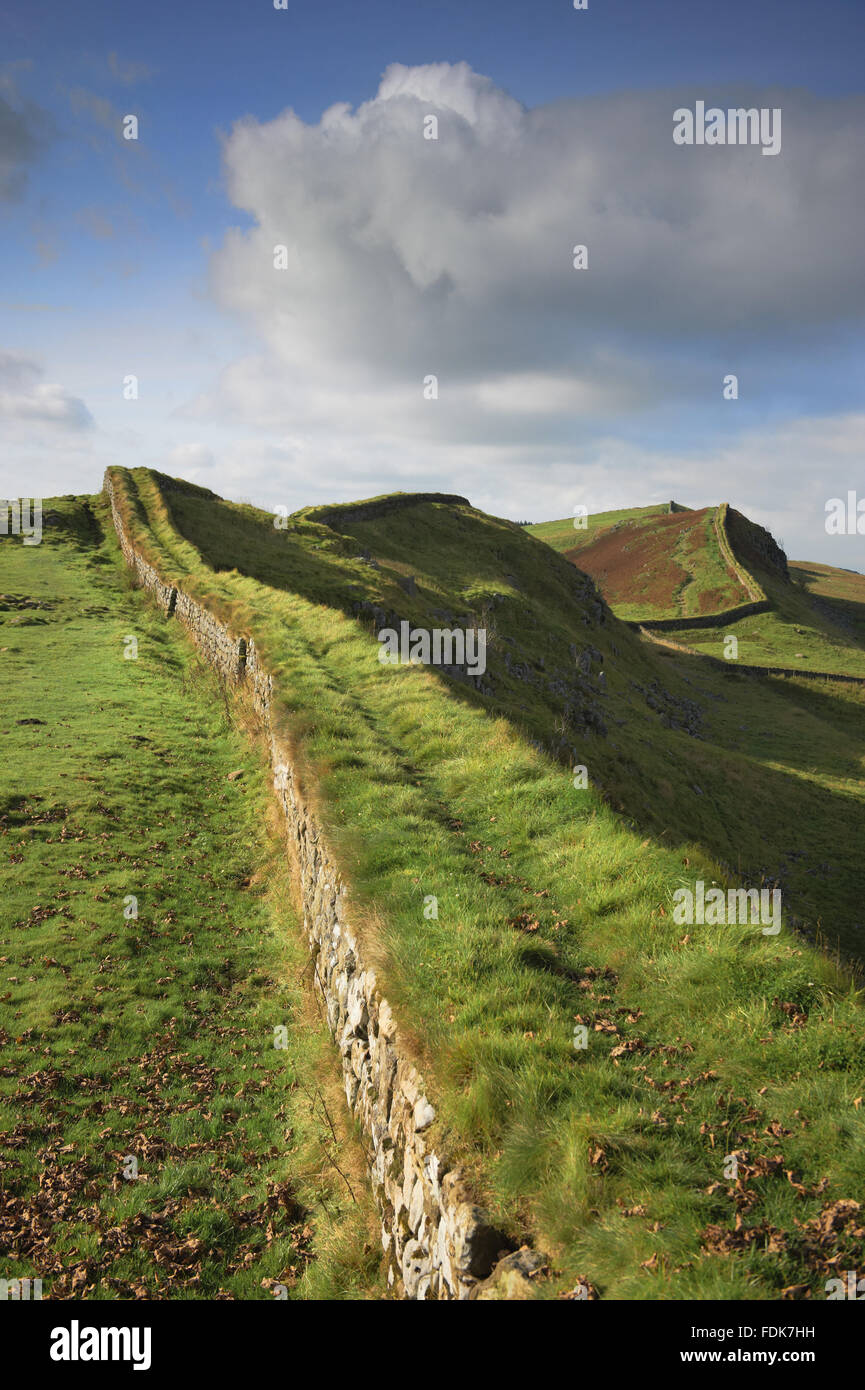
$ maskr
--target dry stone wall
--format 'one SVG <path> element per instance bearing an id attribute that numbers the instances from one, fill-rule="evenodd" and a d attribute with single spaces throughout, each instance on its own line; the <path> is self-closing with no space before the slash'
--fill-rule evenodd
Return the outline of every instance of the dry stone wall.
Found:
<path id="1" fill-rule="evenodd" d="M 724 627 L 746 617 L 769 611 L 772 606 L 768 598 L 745 604 L 714 614 L 664 619 L 648 619 L 626 620 L 626 625 L 633 630 L 670 631 L 693 629 L 711 629 Z"/>
<path id="2" fill-rule="evenodd" d="M 362 1130 L 370 1156 L 369 1175 L 380 1216 L 388 1282 L 396 1294 L 413 1300 L 530 1297 L 530 1279 L 543 1264 L 541 1257 L 521 1251 L 517 1265 L 506 1240 L 474 1202 L 460 1169 L 450 1167 L 429 1136 L 436 1114 L 420 1076 L 401 1042 L 397 1022 L 347 918 L 347 891 L 318 822 L 301 791 L 288 749 L 275 737 L 271 715 L 275 682 L 258 657 L 253 638 L 236 637 L 212 612 L 166 580 L 137 551 L 125 528 L 109 471 L 104 481 L 122 552 L 143 587 L 182 622 L 194 642 L 221 676 L 251 701 L 268 734 L 276 794 L 284 811 L 299 878 L 305 930 L 314 959 L 314 986 L 324 1001 L 329 1028 L 340 1052 L 347 1103 Z"/>

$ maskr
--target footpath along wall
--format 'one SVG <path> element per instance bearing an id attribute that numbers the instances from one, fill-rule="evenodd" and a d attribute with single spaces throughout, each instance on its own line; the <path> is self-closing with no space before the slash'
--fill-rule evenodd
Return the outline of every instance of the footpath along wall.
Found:
<path id="1" fill-rule="evenodd" d="M 271 716 L 275 683 L 258 658 L 253 638 L 236 637 L 213 613 L 163 578 L 137 550 L 124 525 L 110 469 L 103 480 L 122 552 L 141 585 L 182 622 L 192 639 L 222 677 L 250 699 L 268 734 L 276 793 L 285 815 L 299 878 L 304 926 L 315 961 L 314 986 L 324 1001 L 328 1024 L 340 1052 L 347 1101 L 370 1147 L 369 1175 L 380 1215 L 389 1286 L 408 1299 L 524 1298 L 530 1295 L 529 1279 L 545 1262 L 528 1250 L 515 1251 L 473 1200 L 459 1168 L 449 1168 L 427 1136 L 436 1115 L 421 1078 L 402 1045 L 394 1017 L 346 917 L 346 889 L 320 827 L 303 796 L 288 751 L 274 735 Z"/>

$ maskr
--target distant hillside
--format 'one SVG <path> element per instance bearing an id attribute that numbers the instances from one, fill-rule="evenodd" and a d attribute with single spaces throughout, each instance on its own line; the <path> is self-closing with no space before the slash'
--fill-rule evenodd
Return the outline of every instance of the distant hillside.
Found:
<path id="1" fill-rule="evenodd" d="M 694 650 L 722 658 L 725 638 L 737 637 L 737 660 L 742 663 L 810 672 L 827 672 L 865 678 L 865 577 L 850 571 L 802 562 L 789 562 L 765 530 L 756 527 L 731 509 L 730 533 L 738 553 L 769 602 L 769 611 L 726 622 L 722 628 L 711 630 L 684 627 L 671 634 Z"/>
<path id="2" fill-rule="evenodd" d="M 741 664 L 865 676 L 865 593 L 854 575 L 826 567 L 791 564 L 771 534 L 732 507 L 669 511 L 673 503 L 661 506 L 590 515 L 586 530 L 575 530 L 572 519 L 527 528 L 583 570 L 591 574 L 618 617 L 669 632 L 677 642 L 719 658 L 726 654 L 725 637 L 736 636 Z"/>
<path id="3" fill-rule="evenodd" d="M 618 616 L 636 621 L 698 618 L 747 603 L 751 595 L 724 554 L 723 539 L 718 535 L 719 508 L 690 510 L 672 503 L 624 512 L 607 512 L 588 517 L 585 529 L 561 521 L 528 528 L 581 569 L 592 575 Z"/>
<path id="4" fill-rule="evenodd" d="M 638 522 L 655 517 L 688 510 L 673 502 L 668 502 L 649 506 L 596 513 L 580 518 L 586 529 L 576 530 L 573 517 L 561 520 L 527 525 L 525 529 L 551 546 L 560 553 L 565 554 L 579 544 L 587 544 L 602 532 L 620 524 L 634 521 Z"/>
<path id="5" fill-rule="evenodd" d="M 816 606 L 826 617 L 865 647 L 865 574 L 847 569 L 840 569 L 822 564 L 795 561 L 790 563 L 793 582 L 800 585 L 814 599 Z"/>

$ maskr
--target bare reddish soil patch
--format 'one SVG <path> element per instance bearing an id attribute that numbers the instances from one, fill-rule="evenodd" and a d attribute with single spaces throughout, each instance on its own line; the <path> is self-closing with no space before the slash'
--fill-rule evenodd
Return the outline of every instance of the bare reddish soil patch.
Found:
<path id="1" fill-rule="evenodd" d="M 707 509 L 652 517 L 647 524 L 629 522 L 610 529 L 583 547 L 577 546 L 566 553 L 566 558 L 595 579 L 610 605 L 639 603 L 654 613 L 675 616 L 678 612 L 676 593 L 689 578 L 688 572 L 673 554 L 681 540 L 695 551 L 704 544 Z"/>
<path id="2" fill-rule="evenodd" d="M 698 596 L 697 605 L 697 616 L 717 613 L 744 601 L 746 596 L 740 591 L 732 591 L 717 588 L 702 591 Z"/>

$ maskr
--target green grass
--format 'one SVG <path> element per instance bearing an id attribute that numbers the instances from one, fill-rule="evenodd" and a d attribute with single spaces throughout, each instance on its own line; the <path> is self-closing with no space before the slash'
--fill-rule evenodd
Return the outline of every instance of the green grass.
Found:
<path id="1" fill-rule="evenodd" d="M 817 563 L 791 562 L 790 569 L 794 582 L 801 585 L 815 600 L 817 608 L 848 633 L 854 635 L 860 644 L 865 648 L 865 574 L 847 569 L 840 569 Z"/>
<path id="2" fill-rule="evenodd" d="M 786 583 L 766 571 L 757 571 L 759 581 L 773 605 L 771 611 L 745 618 L 716 630 L 681 629 L 672 634 L 676 641 L 717 657 L 724 657 L 724 638 L 736 636 L 740 663 L 853 675 L 865 678 L 865 579 L 823 566 L 791 565 L 790 569 L 792 583 Z M 803 576 L 819 571 L 815 582 L 809 583 Z"/>
<path id="3" fill-rule="evenodd" d="M 618 523 L 636 521 L 669 514 L 670 503 L 662 503 L 649 506 L 593 513 L 584 518 L 586 527 L 575 528 L 574 517 L 547 522 L 530 524 L 525 528 L 527 532 L 550 545 L 559 553 L 564 553 L 585 542 L 587 538 L 594 538 Z"/>
<path id="4" fill-rule="evenodd" d="M 254 746 L 230 718 L 221 690 L 175 626 L 132 593 L 104 501 L 64 498 L 45 503 L 61 519 L 35 548 L 5 540 L 0 548 L 0 656 L 4 679 L 4 768 L 0 806 L 3 913 L 0 934 L 0 1157 L 2 1277 L 40 1277 L 45 1298 L 272 1298 L 269 1283 L 284 1283 L 291 1298 L 380 1297 L 378 1244 L 358 1146 L 346 1126 L 330 1041 L 300 982 L 307 960 L 292 902 L 284 847 L 267 825 L 270 778 Z M 345 1138 L 340 1155 L 334 1152 L 328 1113 Z M 123 658 L 130 635 L 138 640 L 138 659 Z M 287 1027 L 288 1047 L 273 1046 L 278 1025 Z M 125 1178 L 130 1155 L 138 1161 L 138 1179 Z"/>
<path id="5" fill-rule="evenodd" d="M 340 519 L 338 532 L 300 515 L 282 532 L 266 514 L 168 484 L 142 470 L 116 471 L 131 523 L 156 564 L 256 641 L 276 679 L 276 720 L 294 744 L 303 774 L 351 886 L 356 921 L 439 1105 L 434 1142 L 470 1167 L 478 1193 L 517 1239 L 528 1237 L 554 1256 L 553 1293 L 583 1276 L 610 1298 L 772 1298 L 799 1282 L 821 1297 L 828 1258 L 855 1259 L 849 1225 L 822 1242 L 799 1226 L 864 1186 L 863 1012 L 850 980 L 807 936 L 856 955 L 862 946 L 861 855 L 846 826 L 861 821 L 865 789 L 860 689 L 761 682 L 658 653 L 609 615 L 590 582 L 523 529 L 463 507 L 428 503 L 379 521 Z M 488 669 L 478 689 L 448 680 L 429 668 L 380 666 L 367 604 L 427 626 L 483 621 L 489 632 Z M 674 889 L 696 880 L 783 885 L 788 924 L 776 939 L 752 927 L 676 927 L 671 912 Z M 741 1183 L 723 1180 L 724 1154 L 743 1151 Z M 572 1046 L 579 1019 L 590 1029 L 585 1053 Z M 589 788 L 572 786 L 575 761 L 589 768 Z M 715 1226 L 743 1248 L 724 1251 Z M 438 918 L 423 914 L 428 896 L 437 898 Z"/>
<path id="6" fill-rule="evenodd" d="M 688 616 L 721 611 L 725 608 L 748 600 L 748 596 L 735 576 L 731 574 L 719 544 L 716 524 L 719 508 L 706 508 L 698 533 L 689 538 L 689 543 L 680 541 L 675 554 L 687 571 L 688 578 L 679 597 L 679 612 Z"/>

